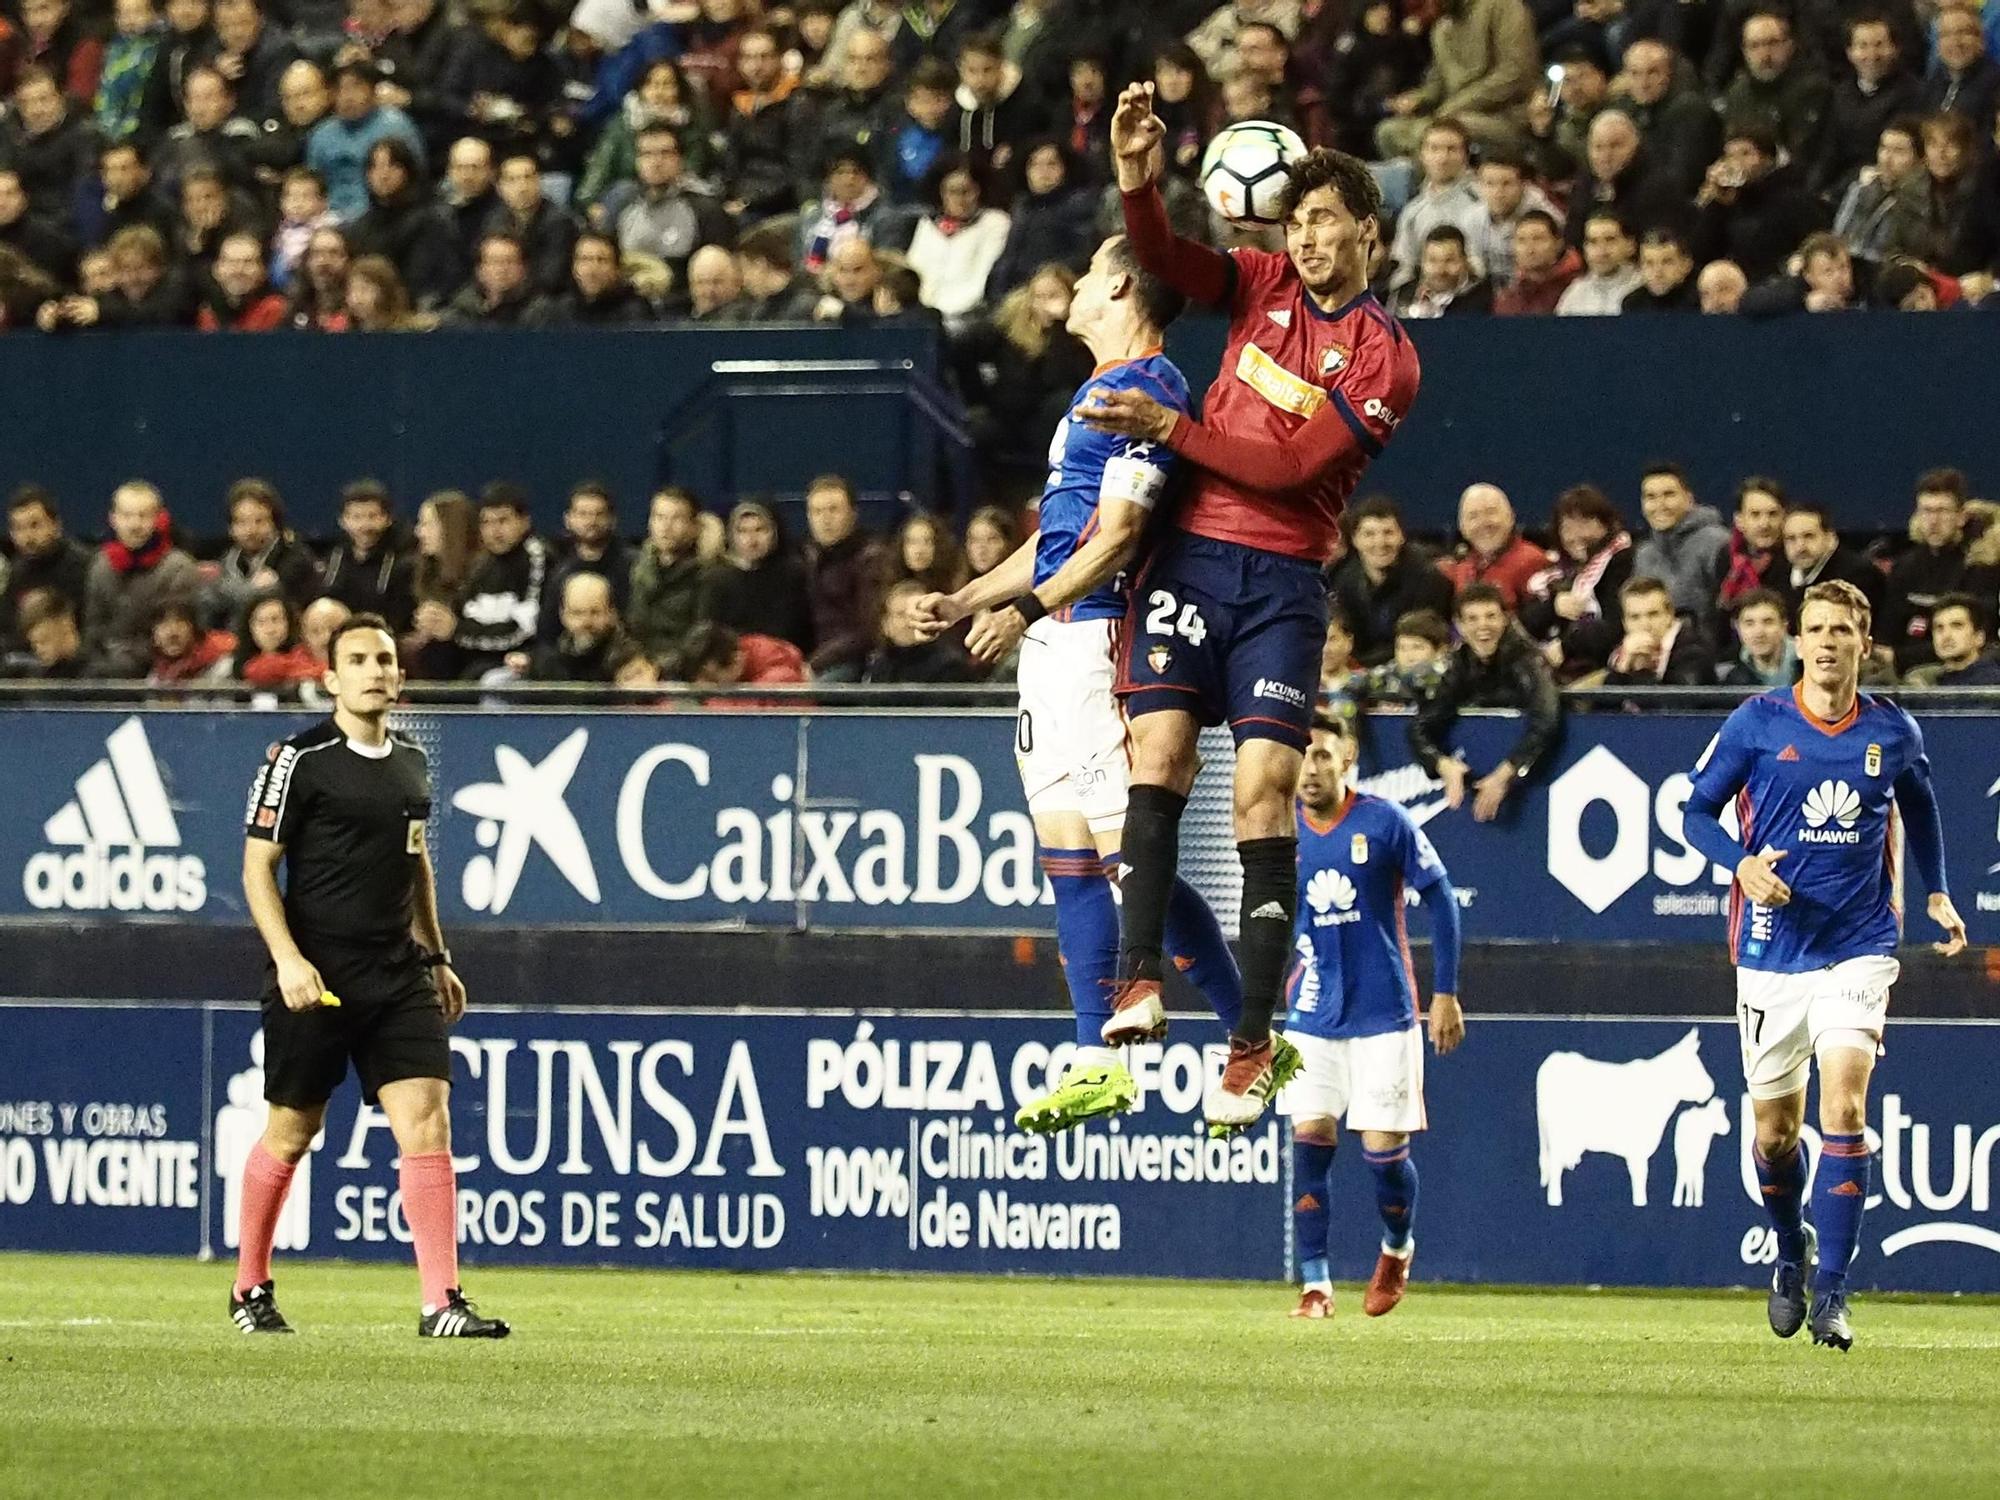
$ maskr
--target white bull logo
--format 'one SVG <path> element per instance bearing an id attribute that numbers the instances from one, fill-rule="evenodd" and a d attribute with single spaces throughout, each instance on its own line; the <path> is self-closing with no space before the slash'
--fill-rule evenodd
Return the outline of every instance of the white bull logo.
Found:
<path id="1" fill-rule="evenodd" d="M 1562 1175 L 1577 1166 L 1585 1152 L 1594 1151 L 1624 1158 L 1630 1178 L 1633 1205 L 1646 1206 L 1648 1164 L 1660 1146 L 1668 1122 L 1681 1103 L 1704 1103 L 1714 1096 L 1715 1083 L 1699 1058 L 1697 1031 L 1691 1027 L 1685 1036 L 1657 1056 L 1623 1063 L 1602 1062 L 1568 1051 L 1551 1054 L 1536 1073 L 1540 1176 L 1550 1206 L 1562 1205 Z"/>

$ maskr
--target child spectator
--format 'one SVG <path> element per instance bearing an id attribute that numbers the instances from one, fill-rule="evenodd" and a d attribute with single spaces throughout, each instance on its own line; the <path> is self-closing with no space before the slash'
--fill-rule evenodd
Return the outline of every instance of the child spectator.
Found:
<path id="1" fill-rule="evenodd" d="M 1774 590 L 1758 587 L 1739 596 L 1733 606 L 1734 632 L 1738 648 L 1736 656 L 1722 669 L 1720 681 L 1727 686 L 1765 690 L 1788 686 L 1797 678 L 1799 667 L 1795 646 L 1788 629 L 1784 601 Z"/>
<path id="2" fill-rule="evenodd" d="M 914 204 L 922 200 L 924 184 L 935 165 L 949 147 L 948 125 L 953 109 L 954 77 L 948 65 L 931 57 L 919 63 L 911 72 L 905 87 L 903 115 L 882 136 L 881 180 L 888 197 L 897 203 Z"/>
<path id="3" fill-rule="evenodd" d="M 114 9 L 116 33 L 106 47 L 93 106 L 98 135 L 106 142 L 121 141 L 140 131 L 145 90 L 161 48 L 162 29 L 152 0 L 117 0 Z"/>
<path id="4" fill-rule="evenodd" d="M 282 694 L 300 683 L 316 681 L 324 670 L 324 663 L 315 657 L 300 638 L 298 612 L 280 590 L 271 589 L 252 596 L 242 618 L 233 653 L 232 677 L 247 684 Z"/>

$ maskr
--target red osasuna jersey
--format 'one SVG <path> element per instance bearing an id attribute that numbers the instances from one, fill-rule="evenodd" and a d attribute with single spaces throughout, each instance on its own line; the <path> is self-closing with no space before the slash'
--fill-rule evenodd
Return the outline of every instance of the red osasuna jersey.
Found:
<path id="1" fill-rule="evenodd" d="M 1331 410 L 1348 432 L 1324 469 L 1295 491 L 1273 492 L 1238 482 L 1201 464 L 1207 441 L 1184 443 L 1185 429 L 1176 433 L 1174 446 L 1194 461 L 1191 488 L 1173 524 L 1194 534 L 1325 564 L 1338 553 L 1338 519 L 1362 476 L 1409 411 L 1422 379 L 1419 360 L 1409 336 L 1367 291 L 1330 314 L 1313 302 L 1287 254 L 1239 249 L 1228 256 L 1234 267 L 1229 341 L 1217 376 L 1204 399 L 1201 438 L 1290 446 L 1314 417 Z"/>

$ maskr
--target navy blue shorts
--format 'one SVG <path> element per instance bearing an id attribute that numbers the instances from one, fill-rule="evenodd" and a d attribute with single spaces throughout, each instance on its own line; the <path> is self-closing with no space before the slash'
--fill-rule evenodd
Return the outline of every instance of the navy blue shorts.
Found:
<path id="1" fill-rule="evenodd" d="M 1129 718 L 1163 710 L 1187 710 L 1204 726 L 1228 722 L 1237 743 L 1256 738 L 1272 739 L 1303 750 L 1308 744 L 1328 620 L 1325 584 L 1320 570 L 1308 562 L 1253 548 L 1170 530 L 1161 540 L 1134 584 L 1126 624 L 1118 690 Z"/>

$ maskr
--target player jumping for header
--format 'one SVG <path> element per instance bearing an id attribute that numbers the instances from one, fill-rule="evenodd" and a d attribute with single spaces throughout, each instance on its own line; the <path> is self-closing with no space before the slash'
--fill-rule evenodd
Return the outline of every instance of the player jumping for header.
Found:
<path id="1" fill-rule="evenodd" d="M 1683 824 L 1691 844 L 1735 874 L 1729 925 L 1744 1073 L 1755 1116 L 1755 1165 L 1779 1246 L 1767 1313 L 1773 1333 L 1788 1338 L 1809 1321 L 1813 1342 L 1846 1350 L 1852 1343 L 1846 1279 L 1857 1245 L 1871 1171 L 1865 1129 L 1867 1092 L 1891 988 L 1899 975 L 1896 817 L 1900 814 L 1929 915 L 1948 935 L 1935 949 L 1948 957 L 1966 946 L 1966 929 L 1947 892 L 1942 829 L 1920 730 L 1900 706 L 1858 692 L 1859 666 L 1870 650 L 1871 609 L 1863 593 L 1844 581 L 1809 587 L 1800 605 L 1797 645 L 1804 672 L 1798 685 L 1752 698 L 1732 713 L 1697 765 Z M 1812 1224 L 1802 1217 L 1809 1165 L 1800 1137 L 1811 1063 L 1819 1062 L 1821 1153 L 1812 1187 Z M 1723 829 L 1717 814 L 1734 798 L 1741 839 Z"/>
<path id="2" fill-rule="evenodd" d="M 1362 1308 L 1369 1317 L 1385 1315 L 1403 1299 L 1413 1258 L 1418 1183 L 1409 1135 L 1424 1128 L 1422 1033 L 1405 925 L 1404 887 L 1415 889 L 1433 914 L 1435 970 L 1429 1036 L 1440 1056 L 1453 1051 L 1465 1033 L 1457 997 L 1460 933 L 1457 896 L 1432 845 L 1404 811 L 1392 802 L 1355 792 L 1346 783 L 1358 749 L 1350 722 L 1316 717 L 1299 789 L 1302 817 L 1297 955 L 1284 1033 L 1303 1055 L 1304 1072 L 1285 1092 L 1294 1127 L 1294 1234 L 1303 1290 L 1293 1317 L 1326 1318 L 1333 1310 L 1327 1239 L 1338 1119 L 1360 1134 L 1385 1234 Z"/>
<path id="3" fill-rule="evenodd" d="M 1072 415 L 1093 390 L 1144 390 L 1178 412 L 1188 408 L 1185 379 L 1161 351 L 1162 332 L 1185 304 L 1182 296 L 1137 266 L 1124 236 L 1102 243 L 1073 292 L 1066 327 L 1089 347 L 1098 365 L 1053 436 L 1037 532 L 994 570 L 950 595 L 930 594 L 916 603 L 920 628 L 932 635 L 984 609 L 967 638 L 974 655 L 992 662 L 1021 647 L 1016 756 L 1055 899 L 1059 946 L 1076 1017 L 1078 1050 L 1054 1090 L 1023 1105 L 1016 1122 L 1032 1131 L 1055 1131 L 1132 1106 L 1135 1082 L 1103 1035 L 1117 969 L 1119 932 L 1111 881 L 1118 865 L 1128 774 L 1125 728 L 1115 696 L 1119 628 L 1128 606 L 1125 575 L 1166 488 L 1174 456 L 1158 444 L 1094 431 Z M 1166 912 L 1170 951 L 1228 1028 L 1234 1026 L 1241 1007 L 1241 979 L 1215 916 L 1194 889 L 1176 878 Z"/>
<path id="4" fill-rule="evenodd" d="M 1233 822 L 1243 869 L 1241 944 L 1245 997 L 1225 1072 L 1204 1103 L 1214 1133 L 1244 1128 L 1259 1119 L 1292 1060 L 1274 1051 L 1271 1030 L 1291 941 L 1297 850 L 1294 798 L 1309 730 L 1328 618 L 1321 568 L 1338 552 L 1338 520 L 1348 496 L 1409 410 L 1421 377 L 1413 344 L 1367 291 L 1369 267 L 1381 235 L 1379 191 L 1363 162 L 1321 149 L 1292 164 L 1282 202 L 1287 250 L 1218 252 L 1173 235 L 1157 185 L 1163 131 L 1148 82 L 1125 89 L 1110 125 L 1128 237 L 1139 264 L 1194 300 L 1230 309 L 1230 338 L 1200 424 L 1136 389 L 1104 390 L 1077 413 L 1101 429 L 1165 445 L 1195 468 L 1191 491 L 1133 588 L 1119 689 L 1132 723 L 1135 759 L 1125 827 L 1121 980 L 1104 1034 L 1109 1043 L 1162 1033 L 1161 958 L 1166 907 L 1177 867 L 1179 822 L 1195 775 L 1198 728 L 1227 720 L 1237 743 Z"/>

